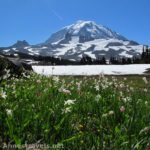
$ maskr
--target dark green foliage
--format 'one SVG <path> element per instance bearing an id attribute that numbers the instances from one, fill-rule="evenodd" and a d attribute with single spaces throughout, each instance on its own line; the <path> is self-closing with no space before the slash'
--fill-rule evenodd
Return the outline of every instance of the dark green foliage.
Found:
<path id="1" fill-rule="evenodd" d="M 150 50 L 148 46 L 143 46 L 143 51 L 141 57 L 141 63 L 147 63 L 145 64 L 150 63 Z"/>

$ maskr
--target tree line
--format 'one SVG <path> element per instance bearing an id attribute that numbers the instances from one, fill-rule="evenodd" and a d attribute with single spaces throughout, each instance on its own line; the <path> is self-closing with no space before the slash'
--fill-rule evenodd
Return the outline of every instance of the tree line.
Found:
<path id="1" fill-rule="evenodd" d="M 141 55 L 137 56 L 139 57 L 133 56 L 132 58 L 122 57 L 123 58 L 119 57 L 110 57 L 110 58 L 106 60 L 107 59 L 103 56 L 102 58 L 94 59 L 90 58 L 92 57 L 87 56 L 83 56 L 80 62 L 80 64 L 86 65 L 86 64 L 90 65 L 91 64 L 143 64 L 150 63 L 150 48 L 147 46 L 143 46 L 143 50 Z"/>
<path id="2" fill-rule="evenodd" d="M 150 48 L 147 46 L 143 46 L 143 50 L 141 56 L 141 63 L 150 63 Z"/>

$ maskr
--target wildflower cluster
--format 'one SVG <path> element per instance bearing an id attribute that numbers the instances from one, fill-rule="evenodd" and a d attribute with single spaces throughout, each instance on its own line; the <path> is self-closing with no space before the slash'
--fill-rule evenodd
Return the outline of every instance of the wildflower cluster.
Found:
<path id="1" fill-rule="evenodd" d="M 98 77 L 60 77 L 54 76 L 48 77 L 35 74 L 29 75 L 24 74 L 22 78 L 10 78 L 4 79 L 0 86 L 0 110 L 1 108 L 0 117 L 0 143 L 14 143 L 20 145 L 26 143 L 45 143 L 51 145 L 61 143 L 65 149 L 149 149 L 150 144 L 149 143 L 150 139 L 149 134 L 150 130 L 149 126 L 150 114 L 149 116 L 150 105 L 149 78 L 137 77 L 135 81 L 132 77 L 105 77 L 103 74 Z"/>

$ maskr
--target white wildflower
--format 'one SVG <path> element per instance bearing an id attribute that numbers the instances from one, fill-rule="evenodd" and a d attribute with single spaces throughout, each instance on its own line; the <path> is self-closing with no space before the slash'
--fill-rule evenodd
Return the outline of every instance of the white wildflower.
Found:
<path id="1" fill-rule="evenodd" d="M 76 84 L 77 86 L 77 90 L 80 91 L 81 89 L 81 82 L 77 82 Z"/>
<path id="2" fill-rule="evenodd" d="M 67 105 L 73 105 L 74 104 L 76 100 L 69 100 L 65 101 L 64 105 L 66 106 Z"/>
<path id="3" fill-rule="evenodd" d="M 71 94 L 71 91 L 69 90 L 63 89 L 62 92 L 66 94 Z"/>
<path id="4" fill-rule="evenodd" d="M 108 88 L 110 86 L 106 83 L 104 84 L 102 84 L 102 89 L 104 90 Z"/>
<path id="5" fill-rule="evenodd" d="M 120 92 L 120 96 L 122 97 L 123 96 L 123 92 L 121 90 Z"/>
<path id="6" fill-rule="evenodd" d="M 120 107 L 120 112 L 125 112 L 125 107 L 123 106 Z"/>
<path id="7" fill-rule="evenodd" d="M 108 115 L 109 114 L 102 114 L 102 118 L 106 118 Z"/>
<path id="8" fill-rule="evenodd" d="M 99 85 L 96 85 L 95 87 L 96 91 L 99 91 L 100 90 Z"/>
<path id="9" fill-rule="evenodd" d="M 6 112 L 8 116 L 11 116 L 12 114 L 12 110 L 8 109 L 6 109 Z"/>
<path id="10" fill-rule="evenodd" d="M 108 115 L 109 114 L 110 115 L 114 115 L 114 111 L 109 111 Z"/>
<path id="11" fill-rule="evenodd" d="M 132 87 L 130 87 L 130 91 L 134 91 L 134 88 Z"/>
<path id="12" fill-rule="evenodd" d="M 150 126 L 148 127 L 146 127 L 141 130 L 139 134 L 146 133 L 148 133 L 150 130 Z"/>
<path id="13" fill-rule="evenodd" d="M 0 93 L 0 97 L 4 99 L 8 98 L 7 97 L 6 92 L 3 91 L 3 89 Z"/>
<path id="14" fill-rule="evenodd" d="M 99 94 L 95 97 L 95 101 L 98 102 L 99 102 L 100 98 L 101 100 L 101 95 Z"/>
<path id="15" fill-rule="evenodd" d="M 62 112 L 63 114 L 66 113 L 64 114 L 69 113 L 71 112 L 71 107 L 66 107 Z"/>
<path id="16" fill-rule="evenodd" d="M 144 88 L 146 89 L 143 89 L 144 92 L 148 92 L 148 89 Z"/>
<path id="17" fill-rule="evenodd" d="M 127 103 L 125 102 L 130 102 L 131 101 L 131 97 L 125 97 L 121 100 L 123 100 L 123 102 Z"/>
<path id="18" fill-rule="evenodd" d="M 54 76 L 53 78 L 53 82 L 54 80 L 57 84 L 59 81 L 59 77 L 58 76 Z"/>
<path id="19" fill-rule="evenodd" d="M 147 84 L 148 84 L 147 78 L 145 77 L 142 78 L 146 85 Z"/>
<path id="20" fill-rule="evenodd" d="M 65 94 L 71 94 L 71 91 L 66 89 L 61 88 L 60 87 L 59 92 L 61 92 Z"/>
<path id="21" fill-rule="evenodd" d="M 128 80 L 126 79 L 128 78 L 124 78 L 124 81 Z"/>
<path id="22" fill-rule="evenodd" d="M 41 80 L 37 80 L 36 82 L 40 84 L 41 82 Z"/>
<path id="23" fill-rule="evenodd" d="M 120 88 L 124 88 L 125 87 L 124 84 L 121 83 L 120 86 Z"/>
<path id="24" fill-rule="evenodd" d="M 4 69 L 4 73 L 5 73 L 2 77 L 2 79 L 8 79 L 10 76 L 10 70 Z"/>

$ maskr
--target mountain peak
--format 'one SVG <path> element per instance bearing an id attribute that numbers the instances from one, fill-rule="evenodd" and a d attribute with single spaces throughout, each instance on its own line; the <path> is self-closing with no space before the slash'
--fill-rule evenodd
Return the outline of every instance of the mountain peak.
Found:
<path id="1" fill-rule="evenodd" d="M 121 35 L 102 25 L 98 25 L 93 21 L 89 21 L 79 20 L 73 24 L 66 27 L 65 27 L 59 31 L 53 34 L 46 42 L 47 43 L 52 43 L 50 44 L 62 42 L 61 41 L 65 42 L 69 40 L 74 36 L 80 37 L 78 38 L 83 40 L 80 41 L 84 42 L 89 41 L 96 39 L 115 39 L 127 41 L 127 39 Z M 67 36 L 68 39 L 67 40 L 66 37 Z M 68 38 L 68 36 L 69 36 L 71 37 Z"/>
<path id="2" fill-rule="evenodd" d="M 19 40 L 11 47 L 22 47 L 29 46 L 29 43 L 25 40 L 21 41 Z"/>
<path id="3" fill-rule="evenodd" d="M 73 34 L 71 35 L 76 35 L 81 34 L 78 32 L 82 32 L 81 30 L 85 30 L 83 31 L 85 33 L 86 32 L 91 32 L 92 33 L 97 30 L 98 27 L 95 22 L 91 21 L 86 21 L 80 20 L 78 21 L 74 24 L 70 26 L 71 27 L 67 29 L 71 30 L 69 32 Z"/>
<path id="4" fill-rule="evenodd" d="M 77 22 L 73 25 L 80 25 L 78 26 L 82 27 L 86 25 L 95 25 L 97 24 L 93 21 L 87 21 L 83 20 L 80 20 L 76 21 Z"/>
<path id="5" fill-rule="evenodd" d="M 77 20 L 79 21 L 77 21 L 74 23 L 68 26 L 67 26 L 63 28 L 68 28 L 69 29 L 71 27 L 75 27 L 73 28 L 77 27 L 75 28 L 81 28 L 85 26 L 86 25 L 95 25 L 97 24 L 93 21 Z"/>

